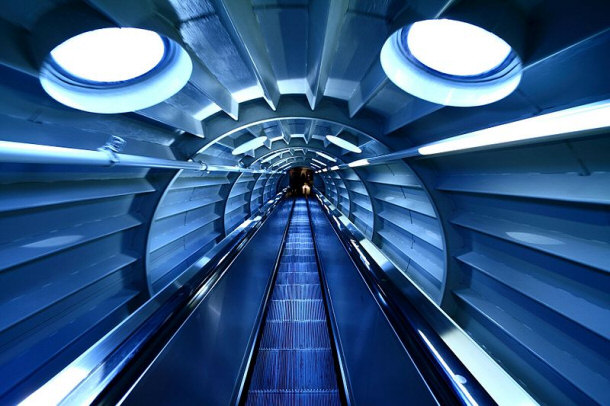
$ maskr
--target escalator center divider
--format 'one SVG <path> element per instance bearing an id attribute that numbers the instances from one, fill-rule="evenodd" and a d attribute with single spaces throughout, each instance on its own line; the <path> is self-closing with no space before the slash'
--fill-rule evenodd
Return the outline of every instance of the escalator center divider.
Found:
<path id="1" fill-rule="evenodd" d="M 308 206 L 304 198 L 300 198 L 295 201 L 289 225 L 288 233 L 281 251 L 281 257 L 274 278 L 270 299 L 267 304 L 261 330 L 247 382 L 247 397 L 242 395 L 241 402 L 247 405 L 339 405 L 343 403 L 329 331 L 327 311 L 325 306 L 309 216 Z"/>

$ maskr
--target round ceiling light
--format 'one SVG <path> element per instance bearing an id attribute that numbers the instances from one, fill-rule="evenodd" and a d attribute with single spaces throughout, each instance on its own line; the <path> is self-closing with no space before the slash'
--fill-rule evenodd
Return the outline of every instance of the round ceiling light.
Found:
<path id="1" fill-rule="evenodd" d="M 521 76 L 522 66 L 520 58 L 504 40 L 483 28 L 464 22 L 446 19 L 420 21 L 399 30 L 390 36 L 381 50 L 381 64 L 388 77 L 400 88 L 422 99 L 439 104 L 464 107 L 488 104 L 506 97 L 518 86 Z"/>
<path id="2" fill-rule="evenodd" d="M 117 28 L 113 27 L 89 31 L 75 36 L 56 46 L 49 54 L 42 65 L 40 76 L 41 84 L 47 93 L 61 103 L 81 110 L 99 113 L 122 113 L 146 108 L 161 102 L 178 92 L 189 80 L 192 70 L 192 62 L 186 51 L 175 42 L 152 31 L 134 28 Z"/>
<path id="3" fill-rule="evenodd" d="M 51 51 L 51 56 L 55 63 L 65 70 L 69 74 L 80 79 L 94 82 L 120 82 L 130 80 L 148 73 L 161 62 L 165 51 L 165 45 L 162 38 L 156 32 L 132 28 L 109 28 L 87 32 L 69 39 L 58 46 Z"/>

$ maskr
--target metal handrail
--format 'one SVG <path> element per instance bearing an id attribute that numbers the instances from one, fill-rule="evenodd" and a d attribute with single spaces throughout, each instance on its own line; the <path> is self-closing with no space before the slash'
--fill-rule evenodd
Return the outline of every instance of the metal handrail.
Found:
<path id="1" fill-rule="evenodd" d="M 225 239 L 189 268 L 179 277 L 98 342 L 49 381 L 25 398 L 14 393 L 8 393 L 5 399 L 12 403 L 17 403 L 22 399 L 20 405 L 35 405 L 41 402 L 63 404 L 114 404 L 125 395 L 133 383 L 187 317 L 204 299 L 228 269 L 233 261 L 266 221 L 282 199 L 284 192 L 280 192 L 276 197 L 261 208 L 258 214 L 247 220 Z"/>
<path id="2" fill-rule="evenodd" d="M 7 141 L 0 141 L 0 162 L 3 163 L 73 165 L 100 166 L 104 167 L 115 166 L 146 168 L 154 168 L 218 172 L 270 173 L 269 171 L 247 168 L 236 166 L 207 164 L 203 162 L 184 161 L 120 153 L 110 146 L 106 145 L 96 150 L 81 149 Z"/>
<path id="3" fill-rule="evenodd" d="M 242 378 L 238 389 L 234 396 L 234 400 L 231 404 L 238 405 L 246 405 L 247 393 L 253 373 L 255 365 L 254 360 L 256 359 L 258 351 L 263 334 L 263 327 L 266 320 L 270 302 L 282 257 L 285 249 L 287 238 L 292 220 L 295 204 L 295 200 L 293 200 L 287 222 L 283 233 L 279 251 L 274 264 L 272 275 L 266 289 L 261 308 L 262 310 L 258 316 L 255 324 L 255 328 L 252 335 L 254 339 L 249 345 L 249 349 L 246 363 L 241 374 Z"/>
<path id="4" fill-rule="evenodd" d="M 488 393 L 452 351 L 424 317 L 395 284 L 388 280 L 386 272 L 359 242 L 364 237 L 355 229 L 350 229 L 339 220 L 341 214 L 330 207 L 316 194 L 319 203 L 323 208 L 331 226 L 348 252 L 353 262 L 398 336 L 402 344 L 406 348 L 418 369 L 440 404 L 457 404 L 470 406 L 479 405 L 495 405 L 496 403 Z"/>

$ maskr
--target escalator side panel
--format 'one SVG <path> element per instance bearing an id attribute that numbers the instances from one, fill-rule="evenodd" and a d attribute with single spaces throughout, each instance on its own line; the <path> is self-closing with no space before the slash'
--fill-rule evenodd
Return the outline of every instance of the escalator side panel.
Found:
<path id="1" fill-rule="evenodd" d="M 321 270 L 325 275 L 342 354 L 342 358 L 353 404 L 368 405 L 410 404 L 419 405 L 432 405 L 437 404 L 432 394 L 382 312 L 318 204 L 313 200 L 310 205 L 312 220 L 314 227 L 316 243 L 321 261 Z"/>
<path id="2" fill-rule="evenodd" d="M 126 405 L 159 404 L 184 404 L 225 405 L 230 404 L 240 379 L 251 342 L 252 332 L 256 324 L 281 244 L 284 230 L 290 213 L 291 202 L 285 202 L 268 220 L 239 255 L 220 281 L 176 333 L 125 399 Z"/>

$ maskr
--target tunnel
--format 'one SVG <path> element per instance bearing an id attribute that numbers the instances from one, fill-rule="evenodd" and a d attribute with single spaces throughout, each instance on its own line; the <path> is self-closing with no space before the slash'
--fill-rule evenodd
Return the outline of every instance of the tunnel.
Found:
<path id="1" fill-rule="evenodd" d="M 2 0 L 0 6 L 0 405 L 494 405 L 610 405 L 610 3 L 606 0 L 124 0 Z"/>

